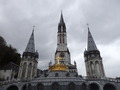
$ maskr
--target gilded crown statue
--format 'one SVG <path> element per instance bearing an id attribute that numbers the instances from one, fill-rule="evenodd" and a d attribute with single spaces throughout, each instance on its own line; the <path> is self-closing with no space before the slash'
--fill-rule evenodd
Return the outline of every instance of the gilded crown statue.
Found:
<path id="1" fill-rule="evenodd" d="M 66 71 L 67 69 L 68 68 L 64 65 L 60 63 L 60 60 L 63 58 L 60 57 L 58 57 L 56 58 L 57 62 L 55 65 L 50 66 L 50 71 Z"/>

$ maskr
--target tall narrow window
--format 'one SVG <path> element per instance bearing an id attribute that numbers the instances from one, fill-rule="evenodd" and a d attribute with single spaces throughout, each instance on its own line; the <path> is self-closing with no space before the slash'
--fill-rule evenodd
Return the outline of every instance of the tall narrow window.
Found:
<path id="1" fill-rule="evenodd" d="M 27 63 L 25 62 L 23 65 L 22 77 L 23 78 L 25 78 L 26 70 Z"/>
<path id="2" fill-rule="evenodd" d="M 60 35 L 60 44 L 61 42 L 61 33 Z"/>
<path id="3" fill-rule="evenodd" d="M 64 33 L 63 35 L 63 44 L 64 42 Z"/>
<path id="4" fill-rule="evenodd" d="M 30 80 L 31 74 L 32 64 L 31 62 L 28 66 L 28 72 L 27 76 Z"/>
<path id="5" fill-rule="evenodd" d="M 95 63 L 96 71 L 99 76 L 100 72 L 99 74 L 100 71 L 99 64 L 97 60 Z"/>

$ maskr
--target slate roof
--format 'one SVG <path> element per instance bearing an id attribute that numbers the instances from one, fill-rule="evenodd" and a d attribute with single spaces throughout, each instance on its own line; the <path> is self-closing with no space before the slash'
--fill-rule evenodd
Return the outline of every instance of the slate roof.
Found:
<path id="1" fill-rule="evenodd" d="M 35 53 L 35 49 L 34 38 L 34 28 L 32 32 L 32 33 L 28 42 L 27 46 L 25 50 L 25 52 L 30 52 Z"/>
<path id="2" fill-rule="evenodd" d="M 94 50 L 98 50 L 93 38 L 91 33 L 89 29 L 89 26 L 88 28 L 88 39 L 87 50 L 90 51 Z"/>

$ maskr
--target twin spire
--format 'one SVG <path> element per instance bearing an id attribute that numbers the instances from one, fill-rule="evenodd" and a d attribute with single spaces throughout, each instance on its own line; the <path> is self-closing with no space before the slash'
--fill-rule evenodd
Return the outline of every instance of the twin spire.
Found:
<path id="1" fill-rule="evenodd" d="M 91 33 L 89 29 L 89 26 L 88 29 L 88 38 L 87 47 L 87 51 L 98 50 L 93 38 Z"/>
<path id="2" fill-rule="evenodd" d="M 98 50 L 93 38 L 89 28 L 89 25 L 88 27 L 88 38 L 87 47 L 87 51 Z M 25 52 L 28 52 L 35 53 L 35 49 L 34 36 L 34 27 L 31 35 L 29 41 L 25 50 Z M 60 21 L 58 27 L 58 32 L 63 32 L 61 31 L 66 32 L 66 27 L 64 21 L 63 15 L 61 11 L 61 14 Z M 63 30 L 62 31 L 62 29 L 63 29 Z"/>

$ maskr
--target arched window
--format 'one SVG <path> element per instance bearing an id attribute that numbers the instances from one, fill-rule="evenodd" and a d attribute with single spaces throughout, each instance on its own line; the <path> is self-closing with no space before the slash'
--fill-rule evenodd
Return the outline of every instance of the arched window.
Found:
<path id="1" fill-rule="evenodd" d="M 92 60 L 90 63 L 91 70 L 91 74 L 95 73 L 94 72 L 94 66 Z"/>
<path id="2" fill-rule="evenodd" d="M 26 61 L 23 65 L 23 67 L 22 71 L 23 69 L 22 74 L 22 78 L 24 78 L 26 73 L 26 68 L 27 64 Z"/>
<path id="3" fill-rule="evenodd" d="M 70 84 L 69 82 L 68 89 L 69 90 L 75 90 L 75 85 L 72 81 Z"/>
<path id="4" fill-rule="evenodd" d="M 44 85 L 42 83 L 38 83 L 40 84 L 37 84 L 37 90 L 44 90 Z"/>
<path id="5" fill-rule="evenodd" d="M 61 90 L 59 88 L 59 84 L 56 82 L 55 81 L 52 85 L 52 90 Z"/>
<path id="6" fill-rule="evenodd" d="M 116 90 L 116 87 L 114 85 L 110 84 L 106 84 L 105 86 L 104 84 L 103 90 Z"/>
<path id="7" fill-rule="evenodd" d="M 8 87 L 7 90 L 18 90 L 18 87 L 14 85 L 12 85 Z"/>
<path id="8" fill-rule="evenodd" d="M 71 75 L 68 73 L 65 75 L 68 77 Z"/>
<path id="9" fill-rule="evenodd" d="M 99 75 L 100 70 L 99 63 L 97 60 L 95 63 L 96 71 L 98 74 Z"/>
<path id="10" fill-rule="evenodd" d="M 55 73 L 55 77 L 58 77 L 60 75 L 57 73 Z"/>
<path id="11" fill-rule="evenodd" d="M 28 67 L 28 71 L 27 78 L 29 78 L 30 80 L 31 75 L 32 63 L 29 63 Z"/>

